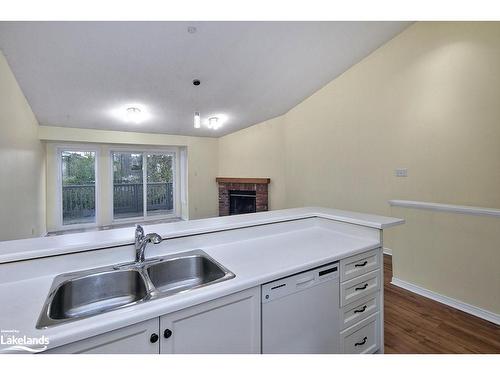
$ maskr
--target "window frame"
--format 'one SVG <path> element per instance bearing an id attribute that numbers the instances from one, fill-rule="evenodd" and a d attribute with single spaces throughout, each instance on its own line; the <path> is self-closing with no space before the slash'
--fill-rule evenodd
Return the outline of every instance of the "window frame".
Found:
<path id="1" fill-rule="evenodd" d="M 57 200 L 57 231 L 89 228 L 94 228 L 99 226 L 100 218 L 100 187 L 98 162 L 99 158 L 99 148 L 95 146 L 82 144 L 83 145 L 75 144 L 69 145 L 60 145 L 56 146 L 57 170 L 56 179 L 58 199 Z M 62 175 L 62 154 L 64 151 L 85 152 L 94 152 L 95 154 L 94 168 L 95 178 L 95 189 L 94 187 L 95 195 L 95 214 L 93 222 L 87 223 L 64 224 L 63 213 L 63 204 L 62 200 L 63 196 Z"/>
<path id="2" fill-rule="evenodd" d="M 111 147 L 109 151 L 109 170 L 110 172 L 108 177 L 110 182 L 109 210 L 112 224 L 119 224 L 139 222 L 143 222 L 180 217 L 181 201 L 180 190 L 180 153 L 178 147 L 146 148 L 148 147 Z M 143 215 L 139 216 L 124 218 L 115 218 L 114 213 L 114 179 L 113 156 L 114 152 L 118 153 L 122 152 L 137 153 L 142 153 L 142 159 L 143 186 L 147 186 L 147 153 L 151 154 L 172 155 L 173 159 L 173 172 L 172 170 L 173 183 L 172 187 L 173 191 L 174 207 L 171 213 L 162 215 L 158 214 L 151 215 L 147 215 L 147 188 L 143 188 Z"/>

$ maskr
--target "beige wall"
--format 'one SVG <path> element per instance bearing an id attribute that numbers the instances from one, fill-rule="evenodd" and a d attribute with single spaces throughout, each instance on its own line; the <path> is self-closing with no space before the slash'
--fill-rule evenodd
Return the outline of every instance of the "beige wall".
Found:
<path id="1" fill-rule="evenodd" d="M 285 171 L 284 166 L 285 161 L 283 132 L 284 128 L 283 123 L 283 118 L 279 117 L 229 135 L 219 138 L 219 176 L 224 177 L 266 177 L 271 178 L 271 182 L 269 186 L 269 208 L 273 210 L 286 207 Z"/>
<path id="2" fill-rule="evenodd" d="M 270 167 L 280 181 L 284 180 L 283 191 L 272 191 L 270 200 L 283 202 L 285 207 L 316 205 L 405 217 L 409 220 L 405 226 L 386 231 L 386 245 L 394 250 L 394 273 L 397 278 L 500 314 L 500 307 L 500 290 L 499 275 L 490 264 L 500 264 L 500 253 L 498 245 L 498 219 L 412 212 L 407 209 L 391 209 L 387 203 L 388 199 L 403 199 L 500 208 L 500 23 L 437 22 L 433 23 L 420 22 L 413 25 L 280 118 L 267 122 L 280 129 L 265 130 L 261 124 L 220 139 L 219 155 L 225 159 L 235 158 L 236 162 L 229 165 L 219 159 L 220 173 L 233 172 L 242 175 L 267 171 Z M 408 178 L 395 178 L 394 171 L 397 167 L 408 168 Z M 253 150 L 265 149 L 265 158 L 253 158 Z M 245 161 L 238 170 L 239 159 Z M 230 141 L 235 140 L 236 148 Z"/>
<path id="3" fill-rule="evenodd" d="M 0 52 L 0 174 L 1 178 L 0 187 L 0 241 L 37 236 L 45 232 L 45 186 L 44 151 L 37 133 L 38 123 L 2 53 Z"/>
<path id="4" fill-rule="evenodd" d="M 58 214 L 56 202 L 56 166 L 54 162 L 55 145 L 62 142 L 70 142 L 99 144 L 99 169 L 103 172 L 99 184 L 103 186 L 103 191 L 109 190 L 105 186 L 110 180 L 106 178 L 109 174 L 109 145 L 141 145 L 147 147 L 178 146 L 187 148 L 188 178 L 188 193 L 189 219 L 194 219 L 217 216 L 218 212 L 217 186 L 214 180 L 217 174 L 218 150 L 218 139 L 211 138 L 178 136 L 131 132 L 123 132 L 59 127 L 39 126 L 39 138 L 47 142 L 47 212 L 48 230 L 56 230 L 56 218 Z M 103 225 L 110 224 L 111 213 L 109 212 L 108 195 L 103 194 L 99 202 L 102 208 L 102 221 L 98 224 Z"/>
<path id="5" fill-rule="evenodd" d="M 287 179 L 288 205 L 304 205 L 312 196 L 315 204 L 328 204 L 343 208 L 362 209 L 383 214 L 390 213 L 386 200 L 399 198 L 500 208 L 500 127 L 498 123 L 500 116 L 500 23 L 417 23 L 411 27 L 285 115 L 287 146 Z M 396 178 L 393 171 L 398 167 L 408 167 L 409 178 Z M 320 184 L 313 176 L 322 176 Z M 302 178 L 302 171 L 307 172 L 306 179 Z M 300 152 L 301 147 L 308 152 Z"/>
<path id="6" fill-rule="evenodd" d="M 500 315 L 500 273 L 498 269 L 500 262 L 500 218 L 495 218 L 394 207 L 391 214 L 406 218 L 406 224 L 394 230 L 392 234 L 394 271 L 392 276 L 432 291 L 484 309 Z"/>

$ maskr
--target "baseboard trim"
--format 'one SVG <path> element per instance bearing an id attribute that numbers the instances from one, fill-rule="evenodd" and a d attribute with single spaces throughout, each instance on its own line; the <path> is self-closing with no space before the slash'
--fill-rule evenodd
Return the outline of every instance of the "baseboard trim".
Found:
<path id="1" fill-rule="evenodd" d="M 383 249 L 383 254 L 392 256 L 392 249 L 385 247 Z"/>
<path id="2" fill-rule="evenodd" d="M 394 277 L 392 277 L 391 284 L 436 301 L 470 314 L 491 322 L 500 325 L 500 315 L 455 299 L 448 297 L 413 284 Z"/>

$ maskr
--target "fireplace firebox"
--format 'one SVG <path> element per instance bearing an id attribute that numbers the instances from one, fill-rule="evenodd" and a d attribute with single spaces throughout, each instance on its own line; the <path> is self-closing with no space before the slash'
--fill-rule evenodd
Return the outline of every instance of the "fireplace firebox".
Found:
<path id="1" fill-rule="evenodd" d="M 229 214 L 232 215 L 256 212 L 256 190 L 230 190 L 229 193 L 230 206 L 229 209 Z"/>
<path id="2" fill-rule="evenodd" d="M 219 202 L 219 216 L 233 215 L 238 214 L 267 211 L 268 209 L 268 186 L 270 182 L 270 178 L 243 178 L 217 177 L 216 180 L 218 184 Z"/>

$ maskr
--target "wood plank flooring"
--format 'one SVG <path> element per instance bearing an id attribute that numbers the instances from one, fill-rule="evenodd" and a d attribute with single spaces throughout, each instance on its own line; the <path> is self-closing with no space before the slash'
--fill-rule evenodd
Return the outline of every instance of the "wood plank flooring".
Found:
<path id="1" fill-rule="evenodd" d="M 392 276 L 392 257 L 384 254 L 385 316 L 385 353 L 407 354 L 414 353 L 422 354 L 427 353 L 500 353 L 500 326 L 494 324 L 419 295 L 410 292 L 390 284 Z"/>

